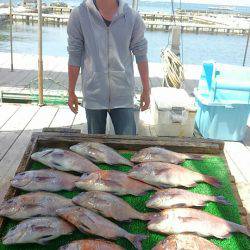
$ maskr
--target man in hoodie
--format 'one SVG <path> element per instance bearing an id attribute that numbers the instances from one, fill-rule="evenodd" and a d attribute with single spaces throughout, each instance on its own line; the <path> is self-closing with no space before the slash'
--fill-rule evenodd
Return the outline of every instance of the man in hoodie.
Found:
<path id="1" fill-rule="evenodd" d="M 68 64 L 69 84 L 69 95 L 68 104 L 71 110 L 76 114 L 78 110 L 78 100 L 75 94 L 75 85 L 81 68 L 82 77 L 83 103 L 86 113 L 88 129 L 88 133 L 93 134 L 104 134 L 106 130 L 106 124 L 107 112 L 110 115 L 116 134 L 125 135 L 136 135 L 136 127 L 134 117 L 134 88 L 133 55 L 135 56 L 143 87 L 141 95 L 141 111 L 148 109 L 150 102 L 150 90 L 148 72 L 147 49 L 147 41 L 144 36 L 145 26 L 139 13 L 130 8 L 127 3 L 120 0 L 86 0 L 78 7 L 72 11 L 68 24 L 68 46 L 69 60 Z"/>

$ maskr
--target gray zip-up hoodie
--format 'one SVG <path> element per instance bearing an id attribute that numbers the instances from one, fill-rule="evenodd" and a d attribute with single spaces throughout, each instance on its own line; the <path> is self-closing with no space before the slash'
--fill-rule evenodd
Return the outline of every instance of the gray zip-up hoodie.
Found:
<path id="1" fill-rule="evenodd" d="M 117 14 L 113 19 L 109 27 L 107 27 L 99 12 L 96 8 L 92 0 L 86 0 L 78 7 L 72 10 L 68 24 L 68 43 L 69 65 L 77 66 L 81 67 L 82 73 L 83 105 L 89 109 L 102 109 L 125 108 L 133 107 L 134 89 L 134 78 L 132 53 L 135 55 L 137 63 L 143 61 L 147 61 L 147 40 L 144 38 L 145 26 L 141 17 L 138 13 L 129 7 L 128 4 L 120 0 Z"/>

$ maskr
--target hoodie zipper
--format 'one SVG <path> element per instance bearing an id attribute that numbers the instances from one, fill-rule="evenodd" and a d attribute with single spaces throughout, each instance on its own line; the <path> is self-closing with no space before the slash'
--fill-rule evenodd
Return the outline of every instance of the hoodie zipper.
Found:
<path id="1" fill-rule="evenodd" d="M 110 31 L 110 27 L 108 25 L 107 30 L 107 50 L 108 66 L 108 77 L 109 93 L 109 99 L 108 110 L 110 110 L 111 94 L 110 78 L 110 65 L 109 50 L 109 39 L 110 33 L 109 35 Z"/>

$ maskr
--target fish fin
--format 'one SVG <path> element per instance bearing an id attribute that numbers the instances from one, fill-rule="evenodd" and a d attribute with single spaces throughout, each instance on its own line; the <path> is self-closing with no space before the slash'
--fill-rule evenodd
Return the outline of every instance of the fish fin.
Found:
<path id="1" fill-rule="evenodd" d="M 86 232 L 91 233 L 91 228 L 88 227 L 84 225 L 80 225 L 79 227 L 78 225 L 78 229 L 82 232 L 85 233 Z"/>
<path id="2" fill-rule="evenodd" d="M 49 241 L 55 238 L 55 235 L 50 235 L 52 234 L 44 236 L 42 238 L 37 241 L 40 245 L 44 245 L 48 244 Z"/>
<path id="3" fill-rule="evenodd" d="M 200 220 L 194 217 L 178 217 L 178 219 L 184 223 L 196 220 Z"/>
<path id="4" fill-rule="evenodd" d="M 158 213 L 150 212 L 148 213 L 146 213 L 142 214 L 141 218 L 142 217 L 141 219 L 146 221 L 150 220 L 155 217 L 158 216 Z"/>
<path id="5" fill-rule="evenodd" d="M 134 245 L 136 249 L 141 250 L 142 250 L 142 240 L 146 239 L 147 237 L 146 235 L 142 235 L 136 234 L 137 235 L 132 234 L 128 234 L 128 236 L 126 238 Z"/>
<path id="6" fill-rule="evenodd" d="M 193 154 L 184 154 L 186 155 L 186 159 L 189 160 L 196 160 L 200 161 L 204 159 L 204 156 L 203 155 Z"/>
<path id="7" fill-rule="evenodd" d="M 215 178 L 210 176 L 204 175 L 203 176 L 203 181 L 213 186 L 218 188 L 221 187 L 221 182 Z"/>
<path id="8" fill-rule="evenodd" d="M 51 165 L 52 163 L 53 167 L 58 168 L 58 167 L 62 167 L 62 165 L 55 161 L 51 161 Z"/>
<path id="9" fill-rule="evenodd" d="M 220 203 L 226 205 L 233 205 L 228 201 L 226 200 L 224 196 L 215 196 L 215 200 L 214 201 L 218 203 Z"/>
<path id="10" fill-rule="evenodd" d="M 245 226 L 235 223 L 231 222 L 230 225 L 230 227 L 234 230 L 232 231 L 231 229 L 231 232 L 240 232 L 250 237 L 250 229 Z"/>

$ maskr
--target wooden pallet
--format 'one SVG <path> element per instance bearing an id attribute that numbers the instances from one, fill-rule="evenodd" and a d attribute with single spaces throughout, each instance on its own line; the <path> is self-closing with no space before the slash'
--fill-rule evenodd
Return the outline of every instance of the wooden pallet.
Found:
<path id="1" fill-rule="evenodd" d="M 68 148 L 77 143 L 85 141 L 95 141 L 103 143 L 119 151 L 136 151 L 143 148 L 151 146 L 160 146 L 177 152 L 186 153 L 206 154 L 210 155 L 219 156 L 223 158 L 228 169 L 234 195 L 238 202 L 242 223 L 243 224 L 249 227 L 250 226 L 247 220 L 247 212 L 243 205 L 238 192 L 234 178 L 231 174 L 227 164 L 227 161 L 223 153 L 224 143 L 220 141 L 199 139 L 195 138 L 160 137 L 142 137 L 99 135 L 92 135 L 80 134 L 79 130 L 52 128 L 44 128 L 43 132 L 33 133 L 32 137 L 29 143 L 18 168 L 16 172 L 17 173 L 25 171 L 31 168 L 33 162 L 31 156 L 33 153 L 44 147 L 55 147 Z M 10 187 L 5 197 L 6 200 L 18 195 L 18 190 L 12 187 Z M 5 218 L 0 218 L 0 228 L 2 228 L 5 222 Z"/>

